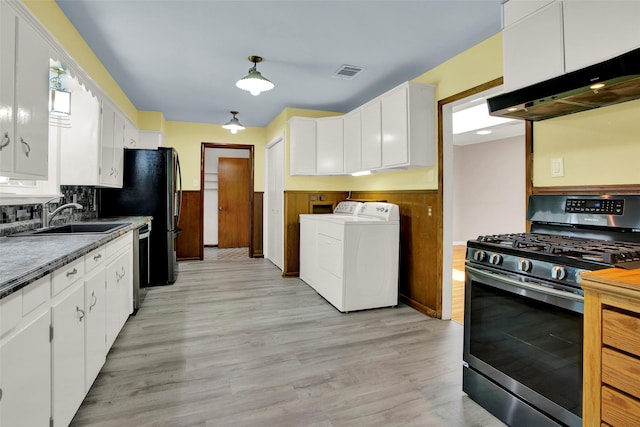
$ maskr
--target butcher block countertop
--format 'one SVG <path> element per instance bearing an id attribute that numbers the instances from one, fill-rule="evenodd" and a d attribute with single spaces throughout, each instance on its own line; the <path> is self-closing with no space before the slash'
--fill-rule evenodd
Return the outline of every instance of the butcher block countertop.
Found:
<path id="1" fill-rule="evenodd" d="M 620 295 L 635 295 L 636 298 L 640 297 L 640 269 L 627 270 L 618 268 L 611 268 L 609 269 L 599 270 L 582 274 L 581 279 L 581 284 L 583 288 L 601 292 L 603 291 L 608 292 L 615 290 Z"/>

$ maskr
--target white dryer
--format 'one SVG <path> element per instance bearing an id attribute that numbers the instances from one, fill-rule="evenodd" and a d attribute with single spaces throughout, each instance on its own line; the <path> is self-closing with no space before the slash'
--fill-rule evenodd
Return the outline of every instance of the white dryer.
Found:
<path id="1" fill-rule="evenodd" d="M 363 204 L 351 215 L 326 214 L 322 215 L 300 215 L 300 277 L 340 311 L 344 312 L 397 305 L 398 297 L 399 223 L 399 210 L 397 205 L 388 203 L 368 202 Z"/>

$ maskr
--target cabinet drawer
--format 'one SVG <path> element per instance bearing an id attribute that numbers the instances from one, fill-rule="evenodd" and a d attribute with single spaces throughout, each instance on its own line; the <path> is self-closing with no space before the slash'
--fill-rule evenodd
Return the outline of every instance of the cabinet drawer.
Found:
<path id="1" fill-rule="evenodd" d="M 640 356 L 640 321 L 640 317 L 631 314 L 605 309 L 603 309 L 602 326 L 602 335 L 603 344 L 609 346 L 616 348 L 635 355 Z"/>
<path id="2" fill-rule="evenodd" d="M 22 317 L 22 292 L 20 291 L 15 292 L 0 300 L 0 336 L 13 329 L 18 325 Z"/>
<path id="3" fill-rule="evenodd" d="M 635 358 L 608 348 L 602 348 L 602 382 L 612 386 L 633 396 L 640 397 L 640 359 Z"/>
<path id="4" fill-rule="evenodd" d="M 105 247 L 103 246 L 85 255 L 85 272 L 88 272 L 99 265 L 103 265 L 106 257 Z"/>
<path id="5" fill-rule="evenodd" d="M 45 302 L 48 301 L 50 294 L 50 276 L 48 275 L 23 288 L 22 313 L 25 316 Z"/>
<path id="6" fill-rule="evenodd" d="M 636 426 L 640 425 L 640 401 L 623 394 L 606 386 L 602 386 L 602 420 L 608 424 L 614 426 Z"/>
<path id="7" fill-rule="evenodd" d="M 53 272 L 52 279 L 52 296 L 56 295 L 69 286 L 84 275 L 84 257 L 83 257 Z"/>
<path id="8" fill-rule="evenodd" d="M 132 239 L 133 233 L 131 232 L 125 235 L 118 238 L 110 242 L 106 246 L 106 255 L 107 259 L 110 259 L 116 255 L 123 250 L 127 249 L 133 243 Z"/>

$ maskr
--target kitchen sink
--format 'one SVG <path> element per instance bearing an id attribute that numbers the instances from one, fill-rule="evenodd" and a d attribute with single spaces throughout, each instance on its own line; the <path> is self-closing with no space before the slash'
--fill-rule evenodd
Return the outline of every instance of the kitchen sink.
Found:
<path id="1" fill-rule="evenodd" d="M 55 235 L 82 234 L 105 234 L 116 230 L 131 224 L 130 222 L 120 223 L 114 223 L 97 222 L 93 223 L 75 223 L 62 225 L 13 234 L 13 236 L 33 236 L 42 235 L 46 236 Z"/>

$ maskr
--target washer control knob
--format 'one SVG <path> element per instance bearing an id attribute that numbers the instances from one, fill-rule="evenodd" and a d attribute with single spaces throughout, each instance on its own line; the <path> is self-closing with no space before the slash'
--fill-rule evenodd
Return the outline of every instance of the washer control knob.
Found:
<path id="1" fill-rule="evenodd" d="M 479 250 L 474 253 L 474 260 L 480 262 L 485 261 L 486 257 L 486 253 L 484 251 L 480 250 Z"/>
<path id="2" fill-rule="evenodd" d="M 532 264 L 530 260 L 526 259 L 520 259 L 518 263 L 518 268 L 520 271 L 527 272 L 531 271 L 532 267 Z"/>
<path id="3" fill-rule="evenodd" d="M 567 274 L 566 270 L 564 267 L 558 266 L 554 266 L 552 269 L 551 274 L 552 278 L 556 280 L 562 280 L 566 278 Z"/>
<path id="4" fill-rule="evenodd" d="M 494 254 L 491 254 L 489 261 L 491 264 L 496 265 L 500 265 L 502 262 L 502 256 L 499 254 Z"/>

